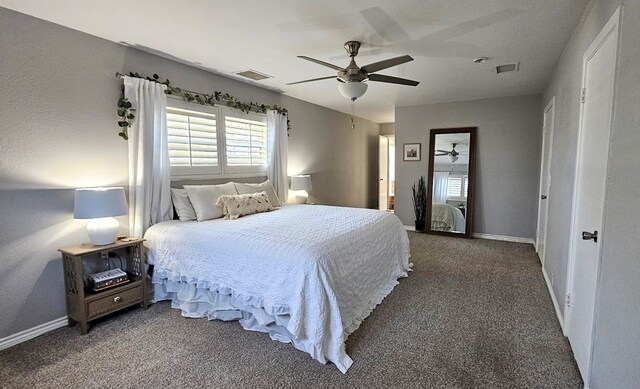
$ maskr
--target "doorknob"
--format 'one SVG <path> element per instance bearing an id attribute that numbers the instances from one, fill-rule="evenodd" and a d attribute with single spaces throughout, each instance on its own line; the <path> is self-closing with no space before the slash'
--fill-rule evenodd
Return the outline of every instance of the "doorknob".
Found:
<path id="1" fill-rule="evenodd" d="M 582 239 L 585 240 L 593 240 L 595 244 L 596 242 L 597 244 L 598 232 L 599 231 L 595 231 L 592 233 L 587 231 L 583 231 L 582 234 Z"/>
<path id="2" fill-rule="evenodd" d="M 543 200 L 547 199 L 547 196 L 545 195 L 541 195 L 541 199 Z"/>

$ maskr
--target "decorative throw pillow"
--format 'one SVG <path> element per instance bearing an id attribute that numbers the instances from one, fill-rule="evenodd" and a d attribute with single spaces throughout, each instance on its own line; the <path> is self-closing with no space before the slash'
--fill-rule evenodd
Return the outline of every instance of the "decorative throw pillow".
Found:
<path id="1" fill-rule="evenodd" d="M 258 193 L 254 193 L 234 195 L 221 195 L 217 201 L 217 205 L 224 208 L 225 219 L 236 219 L 241 216 L 257 213 L 269 211 L 274 209 L 265 191 Z"/>
<path id="2" fill-rule="evenodd" d="M 268 195 L 270 202 L 273 207 L 278 207 L 281 205 L 280 201 L 270 180 L 266 180 L 265 182 L 257 184 L 243 183 L 234 183 L 238 194 L 243 194 L 264 192 Z"/>
<path id="3" fill-rule="evenodd" d="M 180 221 L 189 221 L 197 219 L 196 213 L 185 189 L 171 188 L 171 195 L 174 207 Z"/>
<path id="4" fill-rule="evenodd" d="M 233 195 L 238 194 L 232 182 L 219 185 L 183 185 L 186 191 L 195 211 L 198 221 L 203 221 L 223 217 L 222 208 L 216 205 L 218 198 L 223 195 Z"/>

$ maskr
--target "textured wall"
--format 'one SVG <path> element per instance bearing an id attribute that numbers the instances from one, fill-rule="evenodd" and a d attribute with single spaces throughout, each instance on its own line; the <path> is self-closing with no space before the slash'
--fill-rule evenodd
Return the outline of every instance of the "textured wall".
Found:
<path id="1" fill-rule="evenodd" d="M 282 96 L 282 104 L 290 110 L 290 118 L 295 127 L 289 138 L 289 175 L 305 173 L 311 175 L 313 189 L 309 193 L 309 201 L 323 204 L 375 208 L 377 204 L 378 148 L 379 125 L 362 119 L 355 118 L 355 131 L 351 126 L 350 117 L 342 113 L 286 96 Z M 350 103 L 345 99 L 345 105 Z"/>
<path id="2" fill-rule="evenodd" d="M 380 126 L 380 135 L 391 135 L 395 134 L 395 123 L 381 123 Z"/>
<path id="3" fill-rule="evenodd" d="M 127 185 L 127 144 L 117 134 L 115 106 L 123 83 L 114 77 L 116 70 L 125 73 L 133 71 L 149 74 L 155 72 L 184 88 L 200 91 L 225 90 L 241 99 L 281 105 L 290 109 L 293 127 L 290 143 L 290 162 L 293 167 L 308 168 L 313 177 L 312 199 L 324 203 L 362 207 L 375 206 L 377 167 L 377 124 L 358 119 L 356 132 L 349 128 L 349 116 L 182 64 L 5 9 L 0 7 L 0 85 L 4 86 L 0 99 L 0 133 L 2 149 L 0 158 L 0 338 L 64 316 L 65 308 L 62 266 L 57 248 L 86 241 L 85 222 L 72 219 L 74 188 L 93 185 Z M 120 225 L 128 225 L 124 216 Z"/>
<path id="4" fill-rule="evenodd" d="M 0 8 L 0 70 L 0 85 L 4 86 L 0 99 L 0 134 L 2 141 L 0 180 L 0 325 L 0 338 L 64 316 L 65 306 L 62 265 L 57 248 L 89 240 L 84 232 L 85 222 L 72 220 L 74 187 L 98 185 L 125 185 L 127 181 L 127 144 L 116 136 L 114 103 L 119 97 L 119 84 L 114 77 L 115 71 L 122 69 L 126 49 L 75 31 L 56 26 Z"/>
<path id="5" fill-rule="evenodd" d="M 624 2 L 614 106 L 605 206 L 605 219 L 602 237 L 602 252 L 598 294 L 596 300 L 595 335 L 590 388 L 637 388 L 640 378 L 640 242 L 637 235 L 640 230 L 640 176 L 637 169 L 640 164 L 640 91 L 640 0 L 629 0 Z M 593 0 L 586 9 L 581 22 L 572 35 L 555 70 L 554 75 L 544 94 L 543 105 L 556 95 L 556 118 L 551 169 L 552 181 L 549 199 L 549 224 L 545 268 L 550 277 L 555 279 L 553 290 L 558 301 L 562 303 L 567 292 L 566 282 L 569 248 L 573 186 L 579 122 L 583 54 L 622 1 L 616 0 Z M 560 308 L 564 314 L 565 306 L 561 304 Z"/>
<path id="6" fill-rule="evenodd" d="M 555 296 L 560 305 L 560 309 L 563 313 L 566 290 L 566 282 L 571 222 L 571 209 L 577 147 L 580 107 L 580 94 L 582 82 L 582 68 L 583 54 L 610 17 L 615 8 L 611 2 L 591 2 L 588 6 L 581 22 L 574 32 L 561 57 L 541 103 L 543 107 L 555 96 L 556 100 L 552 158 L 551 163 L 551 184 L 548 199 L 548 225 L 545 260 L 545 269 L 553 286 Z"/>
<path id="7" fill-rule="evenodd" d="M 640 177 L 638 170 L 640 163 L 640 72 L 640 0 L 625 0 L 624 4 L 620 51 L 616 88 L 614 115 L 611 137 L 609 169 L 599 291 L 597 298 L 594 349 L 591 388 L 635 388 L 640 384 L 640 242 L 638 235 L 640 228 Z M 606 2 L 602 12 L 606 17 L 619 2 Z"/>
<path id="8" fill-rule="evenodd" d="M 414 225 L 414 218 L 411 197 L 411 186 L 421 175 L 428 176 L 428 154 L 430 130 L 436 128 L 477 127 L 477 145 L 473 232 L 529 238 L 535 238 L 542 121 L 539 95 L 529 95 L 489 99 L 396 108 L 396 213 L 406 225 Z M 422 143 L 422 160 L 418 162 L 406 162 L 402 160 L 403 143 Z"/>
<path id="9" fill-rule="evenodd" d="M 599 290 L 597 298 L 594 349 L 591 388 L 637 388 L 640 383 L 640 238 L 640 175 L 638 171 L 640 162 L 640 0 L 625 0 L 622 25 L 619 64 L 616 85 L 615 107 L 611 137 L 609 169 Z"/>

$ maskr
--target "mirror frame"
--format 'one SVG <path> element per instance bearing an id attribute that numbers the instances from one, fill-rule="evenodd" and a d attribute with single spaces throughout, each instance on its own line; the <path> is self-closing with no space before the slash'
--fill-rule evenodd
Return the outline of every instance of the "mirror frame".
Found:
<path id="1" fill-rule="evenodd" d="M 430 129 L 429 154 L 428 174 L 427 185 L 427 205 L 425 225 L 425 232 L 429 234 L 441 235 L 465 238 L 472 238 L 473 215 L 474 205 L 475 179 L 476 138 L 477 127 L 465 127 L 463 128 L 456 128 L 434 129 Z M 470 133 L 469 148 L 468 181 L 468 192 L 465 216 L 465 233 L 457 233 L 446 231 L 431 230 L 432 203 L 433 191 L 433 183 L 435 151 L 435 137 L 439 134 L 451 134 L 454 133 Z"/>

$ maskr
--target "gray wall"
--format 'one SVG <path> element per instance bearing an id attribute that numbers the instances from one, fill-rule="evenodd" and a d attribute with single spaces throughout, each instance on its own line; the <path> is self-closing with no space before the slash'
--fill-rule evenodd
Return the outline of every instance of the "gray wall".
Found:
<path id="1" fill-rule="evenodd" d="M 395 134 L 395 123 L 381 123 L 380 126 L 380 135 L 391 135 Z"/>
<path id="2" fill-rule="evenodd" d="M 351 126 L 350 116 L 287 96 L 282 96 L 282 104 L 289 109 L 291 122 L 296 126 L 289 139 L 289 174 L 307 173 L 311 175 L 313 189 L 309 193 L 309 201 L 323 204 L 373 208 L 377 208 L 378 142 L 379 125 L 362 119 L 355 118 L 355 131 Z M 350 103 L 345 98 L 345 104 Z"/>
<path id="3" fill-rule="evenodd" d="M 637 171 L 640 164 L 640 92 L 640 0 L 629 0 L 624 2 L 620 49 L 614 100 L 614 116 L 612 125 L 603 235 L 601 265 L 596 308 L 595 338 L 590 388 L 637 388 L 640 380 L 640 241 L 637 236 L 640 231 L 640 176 Z M 583 53 L 622 2 L 618 0 L 594 0 L 588 6 L 579 25 L 565 49 L 542 101 L 543 106 L 552 96 L 556 95 L 556 117 L 551 169 L 552 181 L 550 194 L 549 225 L 545 266 L 549 276 L 554 275 L 553 290 L 559 302 L 565 301 L 569 237 L 579 116 Z"/>
<path id="4" fill-rule="evenodd" d="M 429 130 L 438 128 L 477 127 L 477 145 L 473 232 L 529 238 L 535 238 L 542 125 L 540 95 L 519 96 L 396 108 L 396 213 L 406 225 L 414 225 L 414 218 L 411 197 L 411 185 L 422 175 L 427 176 L 428 169 Z M 422 143 L 422 159 L 418 162 L 402 161 L 403 143 Z"/>
<path id="5" fill-rule="evenodd" d="M 0 97 L 0 133 L 2 150 L 0 159 L 0 339 L 66 315 L 62 268 L 57 248 L 87 241 L 85 222 L 72 219 L 73 190 L 78 187 L 100 185 L 128 185 L 127 143 L 117 136 L 115 105 L 120 95 L 122 81 L 114 79 L 115 72 L 157 73 L 183 88 L 206 92 L 216 90 L 228 91 L 240 99 L 281 105 L 290 109 L 292 124 L 289 151 L 291 168 L 312 174 L 314 188 L 310 193 L 311 199 L 323 203 L 361 207 L 375 207 L 378 124 L 358 119 L 355 132 L 349 127 L 349 116 L 284 96 L 274 92 L 213 74 L 182 64 L 5 9 L 0 7 L 0 84 L 4 88 Z M 127 227 L 126 217 L 122 217 L 121 226 Z"/>

